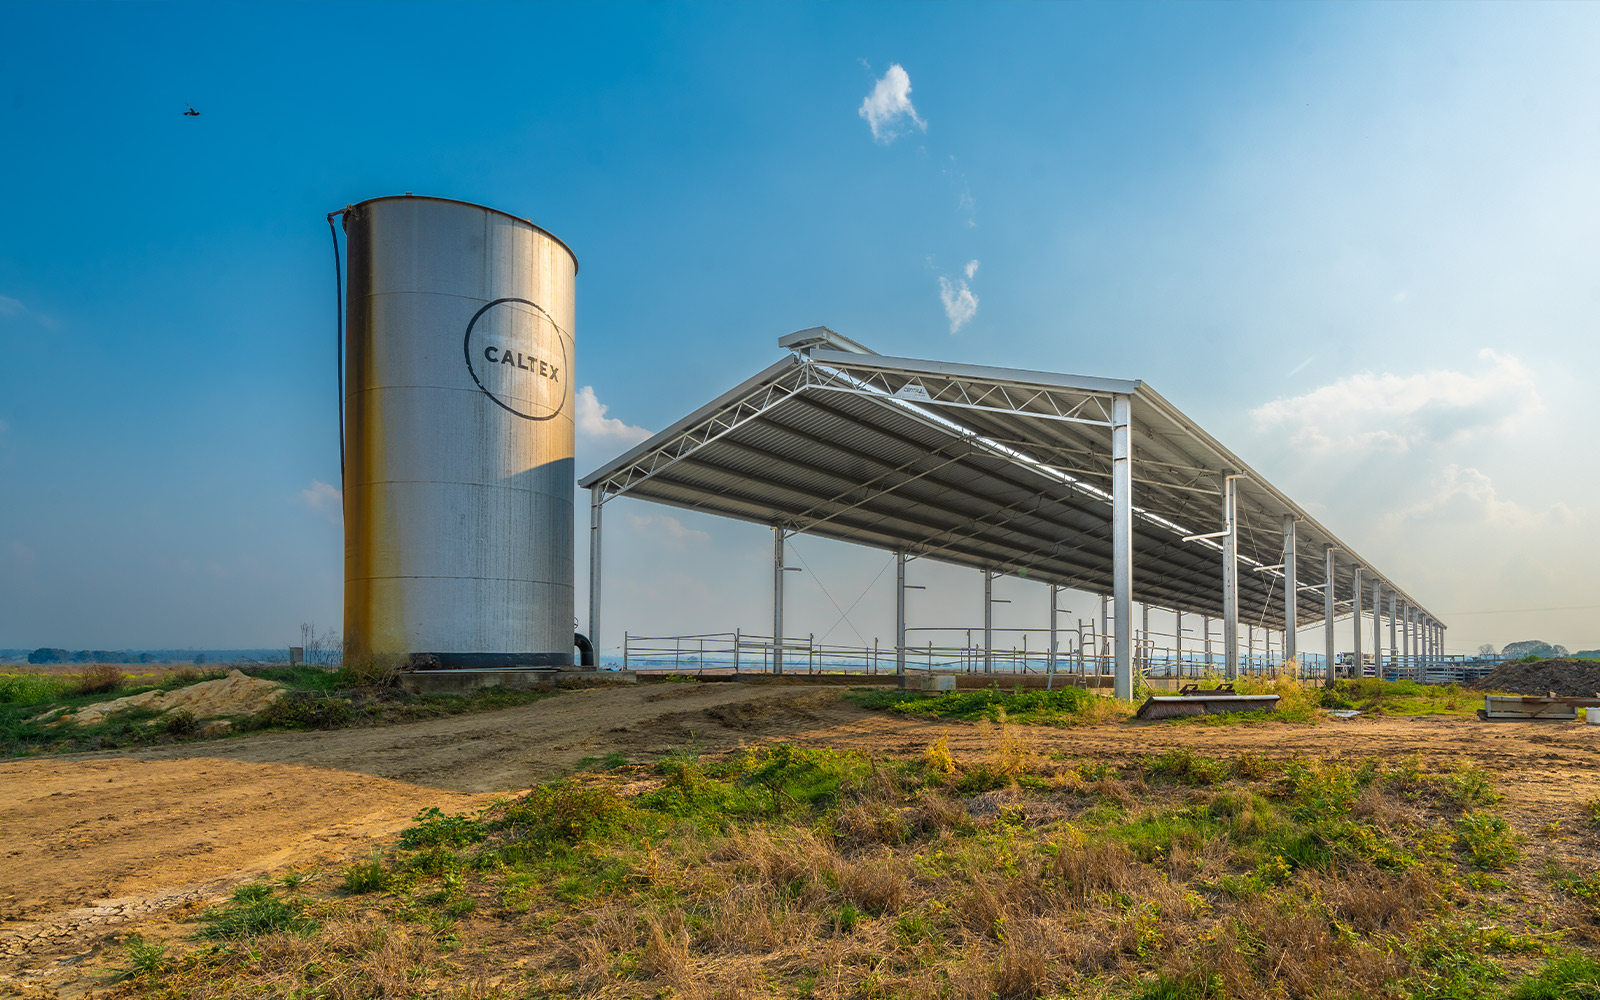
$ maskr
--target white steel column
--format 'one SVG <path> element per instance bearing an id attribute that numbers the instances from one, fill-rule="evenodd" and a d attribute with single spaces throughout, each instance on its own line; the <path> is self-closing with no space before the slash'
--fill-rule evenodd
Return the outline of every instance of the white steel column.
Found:
<path id="1" fill-rule="evenodd" d="M 1427 665 L 1427 655 L 1425 618 L 1420 609 L 1413 609 L 1412 625 L 1414 634 L 1414 645 L 1415 663 L 1418 679 L 1422 677 Z"/>
<path id="2" fill-rule="evenodd" d="M 1432 651 L 1430 629 L 1427 617 L 1419 612 L 1417 619 L 1419 658 L 1419 671 L 1424 678 L 1432 662 Z"/>
<path id="3" fill-rule="evenodd" d="M 785 531 L 780 525 L 774 525 L 774 584 L 772 661 L 774 674 L 783 674 L 783 628 L 785 557 Z"/>
<path id="4" fill-rule="evenodd" d="M 1402 662 L 1408 672 L 1413 671 L 1415 666 L 1414 660 L 1412 627 L 1414 610 L 1408 605 L 1403 609 L 1402 624 L 1402 639 L 1403 647 Z"/>
<path id="5" fill-rule="evenodd" d="M 1334 683 L 1336 653 L 1334 631 L 1334 622 L 1335 600 L 1334 596 L 1335 548 L 1331 545 L 1325 545 L 1324 606 L 1325 687 L 1331 688 Z"/>
<path id="6" fill-rule="evenodd" d="M 906 672 L 906 553 L 902 550 L 895 553 L 897 569 L 896 606 L 896 675 L 903 678 Z"/>
<path id="7" fill-rule="evenodd" d="M 992 586 L 994 575 L 990 570 L 984 568 L 983 573 L 984 578 L 983 659 L 983 673 L 988 674 L 992 673 L 992 611 L 993 607 Z"/>
<path id="8" fill-rule="evenodd" d="M 1053 675 L 1057 672 L 1058 643 L 1057 609 L 1059 585 L 1051 584 L 1049 591 L 1050 608 L 1049 615 L 1049 651 L 1048 670 L 1053 682 Z"/>
<path id="9" fill-rule="evenodd" d="M 1381 581 L 1375 580 L 1372 587 L 1373 637 L 1373 650 L 1376 676 L 1382 677 L 1382 617 L 1381 604 L 1382 586 Z"/>
<path id="10" fill-rule="evenodd" d="M 1147 601 L 1141 603 L 1143 647 L 1143 656 L 1144 668 L 1147 672 L 1150 667 L 1153 645 L 1151 639 L 1149 621 L 1149 613 L 1150 607 Z"/>
<path id="11" fill-rule="evenodd" d="M 1285 624 L 1282 658 L 1286 662 L 1297 657 L 1297 604 L 1298 592 L 1296 562 L 1297 548 L 1296 521 L 1293 515 L 1283 515 L 1283 560 Z"/>
<path id="12" fill-rule="evenodd" d="M 1223 602 L 1224 678 L 1229 681 L 1236 680 L 1239 671 L 1237 549 L 1236 509 L 1237 505 L 1237 481 L 1232 473 L 1225 471 L 1223 478 L 1223 515 L 1225 531 L 1222 548 Z"/>
<path id="13" fill-rule="evenodd" d="M 588 637 L 594 653 L 596 667 L 600 665 L 601 645 L 600 633 L 601 617 L 602 535 L 602 505 L 603 495 L 601 486 L 597 484 L 590 488 L 591 502 L 589 590 Z"/>
<path id="14" fill-rule="evenodd" d="M 1211 619 L 1208 615 L 1203 616 L 1204 640 L 1204 661 L 1208 672 L 1213 664 L 1212 648 L 1211 641 Z"/>
<path id="15" fill-rule="evenodd" d="M 1416 645 L 1414 645 L 1414 630 L 1410 628 L 1416 608 L 1410 605 L 1406 605 L 1405 610 L 1400 616 L 1400 641 L 1405 648 L 1405 665 L 1406 673 L 1416 669 Z"/>
<path id="16" fill-rule="evenodd" d="M 1397 596 L 1392 590 L 1389 594 L 1389 648 L 1391 661 L 1397 673 L 1401 669 L 1400 654 L 1400 647 L 1397 634 L 1398 622 L 1398 613 Z"/>
<path id="17" fill-rule="evenodd" d="M 1362 567 L 1358 566 L 1353 568 L 1352 579 L 1353 643 L 1353 657 L 1355 676 L 1361 676 L 1363 668 L 1363 648 L 1361 632 L 1364 620 L 1362 598 Z"/>
<path id="18" fill-rule="evenodd" d="M 1428 647 L 1426 618 L 1419 609 L 1414 612 L 1413 626 L 1415 633 L 1416 667 L 1419 680 L 1425 676 L 1425 672 L 1428 666 L 1430 651 Z"/>
<path id="19" fill-rule="evenodd" d="M 1102 594 L 1099 603 L 1099 618 L 1096 625 L 1099 646 L 1097 651 L 1095 672 L 1097 676 L 1104 673 L 1105 664 L 1110 655 L 1110 636 L 1111 618 L 1108 598 Z"/>
<path id="20" fill-rule="evenodd" d="M 1132 491 L 1131 396 L 1117 393 L 1112 400 L 1112 525 L 1115 662 L 1114 694 L 1119 699 L 1133 698 L 1133 674 L 1131 658 L 1133 545 L 1132 518 Z"/>
<path id="21" fill-rule="evenodd" d="M 1183 637 L 1184 633 L 1183 620 L 1183 615 L 1182 611 L 1175 611 L 1175 651 L 1178 667 L 1179 676 L 1182 677 L 1183 661 Z"/>

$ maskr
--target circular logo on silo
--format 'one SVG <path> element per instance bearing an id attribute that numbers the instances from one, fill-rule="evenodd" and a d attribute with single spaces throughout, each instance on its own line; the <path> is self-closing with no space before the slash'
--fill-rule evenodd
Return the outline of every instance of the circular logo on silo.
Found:
<path id="1" fill-rule="evenodd" d="M 479 309 L 470 320 L 462 343 L 468 370 L 477 386 L 500 407 L 526 420 L 548 420 L 561 412 L 566 399 L 569 374 L 565 331 L 561 330 L 542 307 L 526 299 L 507 297 L 491 301 Z"/>

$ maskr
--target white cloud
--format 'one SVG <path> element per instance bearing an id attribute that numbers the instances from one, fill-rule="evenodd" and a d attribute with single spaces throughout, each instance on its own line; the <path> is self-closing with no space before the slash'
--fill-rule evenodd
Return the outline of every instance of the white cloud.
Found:
<path id="1" fill-rule="evenodd" d="M 957 188 L 957 205 L 959 210 L 966 218 L 965 224 L 969 228 L 976 228 L 975 211 L 975 202 L 965 173 L 958 168 L 956 158 L 950 154 L 948 163 L 943 172 L 945 177 Z"/>
<path id="2" fill-rule="evenodd" d="M 910 130 L 906 122 L 926 133 L 927 123 L 918 116 L 909 96 L 911 89 L 908 73 L 898 64 L 892 64 L 884 76 L 878 80 L 858 110 L 859 116 L 868 122 L 875 140 L 887 144 Z"/>
<path id="3" fill-rule="evenodd" d="M 342 494 L 340 490 L 319 480 L 313 480 L 311 486 L 298 494 L 299 502 L 310 509 L 331 515 L 342 515 Z"/>
<path id="4" fill-rule="evenodd" d="M 619 419 L 606 416 L 608 406 L 599 402 L 591 386 L 582 386 L 577 393 L 576 426 L 577 433 L 596 442 L 621 445 L 625 447 L 635 445 L 651 436 L 651 431 L 625 423 Z"/>
<path id="5" fill-rule="evenodd" d="M 1531 511 L 1518 503 L 1500 496 L 1491 478 L 1478 469 L 1451 464 L 1447 466 L 1436 480 L 1436 489 L 1433 495 L 1395 515 L 1398 520 L 1451 524 L 1480 524 L 1504 530 L 1526 530 L 1542 524 L 1565 525 L 1573 520 L 1573 511 L 1564 504 L 1556 503 L 1541 511 Z"/>
<path id="6" fill-rule="evenodd" d="M 30 317 L 38 324 L 48 329 L 56 329 L 59 324 L 53 317 L 30 310 L 20 300 L 0 294 L 0 317 Z"/>
<path id="7" fill-rule="evenodd" d="M 701 545 L 710 542 L 710 535 L 706 532 L 696 529 L 687 528 L 676 518 L 669 515 L 641 515 L 629 513 L 628 518 L 631 525 L 636 531 L 659 538 L 676 547 L 682 547 L 689 544 Z"/>
<path id="8" fill-rule="evenodd" d="M 977 297 L 971 290 L 968 283 L 975 275 L 979 266 L 979 261 L 974 259 L 968 262 L 964 269 L 965 277 L 953 281 L 946 276 L 939 276 L 940 299 L 950 325 L 952 335 L 973 319 L 978 309 L 979 301 Z"/>
<path id="9" fill-rule="evenodd" d="M 1285 428 L 1296 447 L 1321 452 L 1337 450 L 1379 450 L 1404 452 L 1428 443 L 1463 441 L 1478 436 L 1509 431 L 1544 409 L 1531 371 L 1516 358 L 1484 348 L 1477 356 L 1490 366 L 1478 374 L 1447 370 L 1408 375 L 1360 373 L 1299 396 L 1280 398 L 1250 412 L 1259 430 Z"/>

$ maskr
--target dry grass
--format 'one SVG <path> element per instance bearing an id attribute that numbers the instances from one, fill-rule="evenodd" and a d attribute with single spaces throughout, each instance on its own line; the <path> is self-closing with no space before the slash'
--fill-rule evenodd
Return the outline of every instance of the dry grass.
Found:
<path id="1" fill-rule="evenodd" d="M 1562 885 L 1600 863 L 1600 841 L 1561 841 L 1564 876 L 1528 860 L 1484 881 L 1462 846 L 1443 838 L 1464 813 L 1460 775 L 1423 775 L 1413 762 L 1151 759 L 1110 770 L 1102 762 L 1046 760 L 1015 727 L 995 722 L 985 751 L 959 761 L 939 746 L 896 762 L 791 747 L 575 776 L 473 822 L 424 816 L 424 831 L 462 833 L 454 848 L 418 833 L 386 858 L 387 892 L 349 897 L 327 886 L 307 904 L 323 928 L 317 936 L 273 935 L 218 951 L 194 950 L 168 969 L 119 986 L 121 995 L 180 996 L 732 998 L 781 997 L 840 1000 L 904 997 L 964 998 L 1457 997 L 1495 997 L 1510 978 L 1539 964 L 1548 945 L 1600 951 L 1600 912 Z M 578 823 L 583 802 L 604 809 Z"/>
<path id="2" fill-rule="evenodd" d="M 72 693 L 80 696 L 115 692 L 124 685 L 124 675 L 119 667 L 109 664 L 98 664 L 85 668 L 74 680 Z"/>

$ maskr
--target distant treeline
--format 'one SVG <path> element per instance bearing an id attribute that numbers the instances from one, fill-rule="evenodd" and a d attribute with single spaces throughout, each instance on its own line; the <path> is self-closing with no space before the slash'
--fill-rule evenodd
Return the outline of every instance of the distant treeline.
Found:
<path id="1" fill-rule="evenodd" d="M 1600 650 L 1579 650 L 1571 653 L 1566 647 L 1541 640 L 1527 640 L 1511 643 L 1505 646 L 1500 655 L 1509 659 L 1519 659 L 1532 656 L 1542 659 L 1561 658 L 1600 659 Z"/>
<path id="2" fill-rule="evenodd" d="M 241 661 L 280 662 L 287 660 L 287 649 L 181 650 L 177 649 L 129 650 L 72 650 L 61 648 L 42 647 L 32 650 L 0 650 L 0 661 L 24 661 L 37 665 L 83 663 L 132 664 L 188 663 L 203 664 Z"/>

